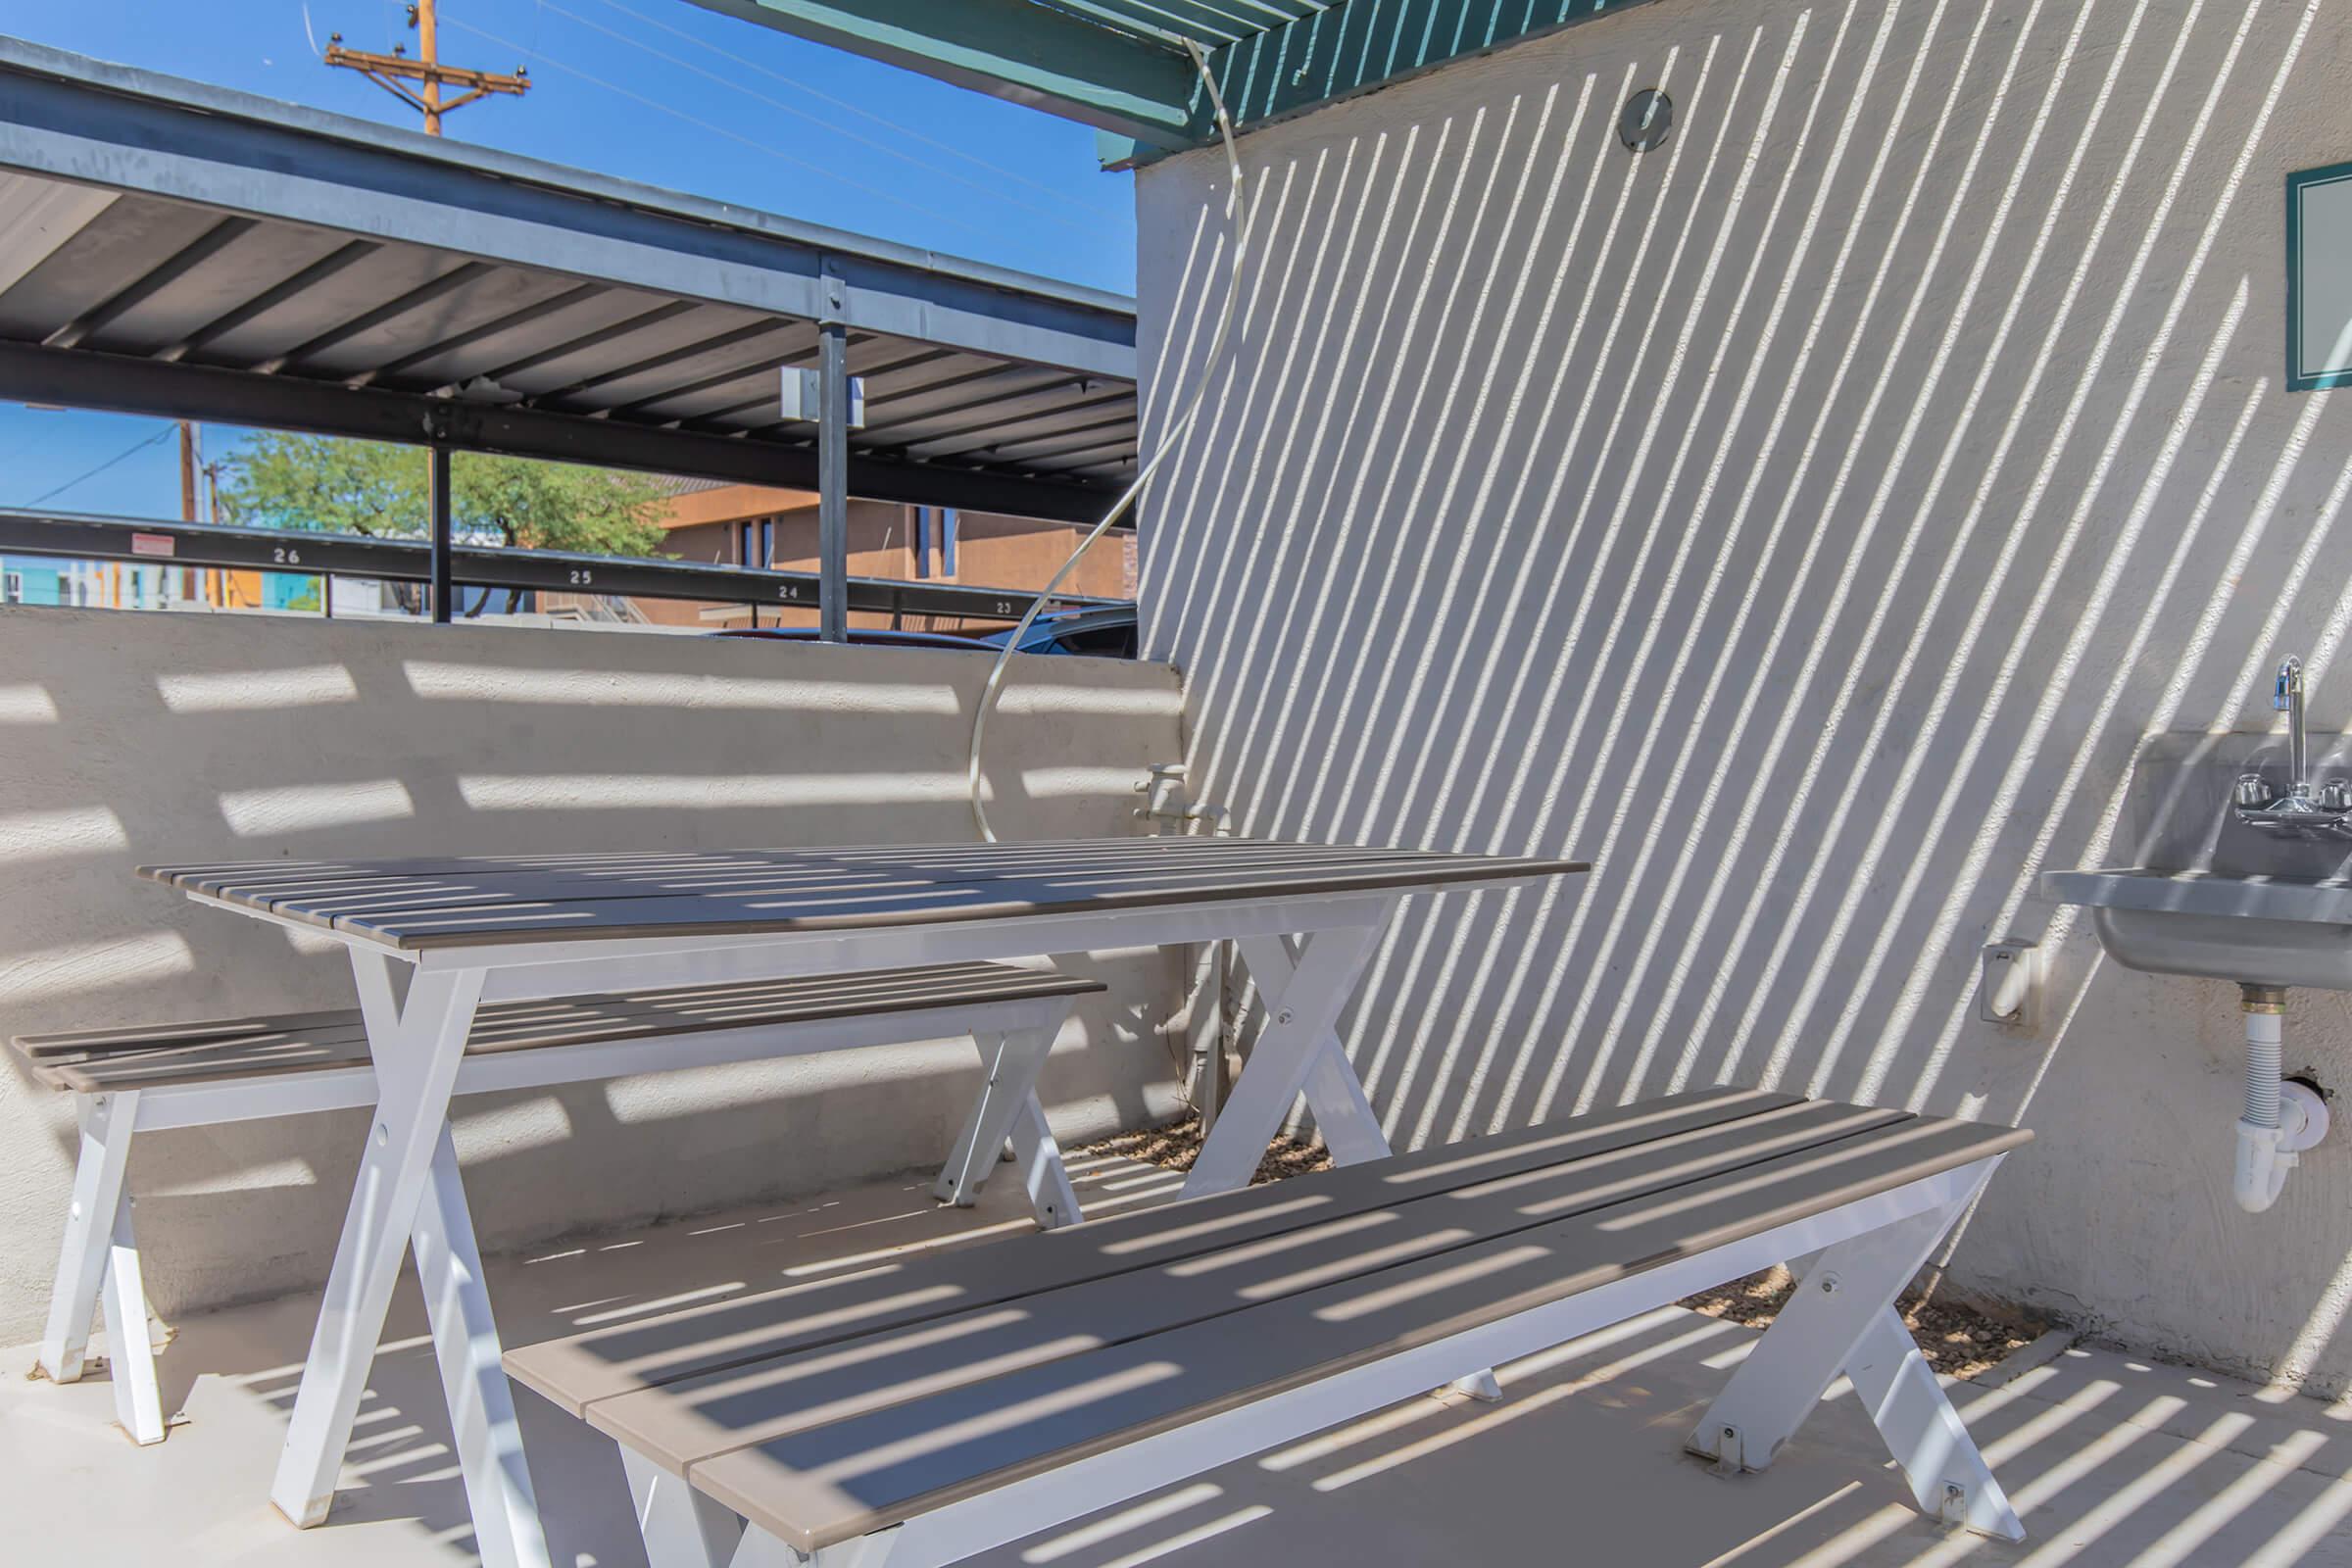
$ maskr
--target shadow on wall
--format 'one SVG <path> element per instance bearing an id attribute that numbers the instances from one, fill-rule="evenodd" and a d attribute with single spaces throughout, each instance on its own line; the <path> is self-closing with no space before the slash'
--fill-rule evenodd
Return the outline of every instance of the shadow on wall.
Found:
<path id="1" fill-rule="evenodd" d="M 13 895 L 0 909 L 0 1028 L 10 1033 L 351 1004 L 349 971 L 335 944 L 196 906 L 128 872 L 140 862 L 968 840 L 963 743 L 986 659 L 948 653 L 259 618 L 28 610 L 0 612 L 0 854 Z M 889 1050 L 461 1102 L 460 1136 L 486 1243 L 839 1183 L 938 1156 L 977 1062 L 965 1043 Z M 360 1118 L 324 1116 L 142 1138 L 132 1178 L 146 1201 L 150 1285 L 165 1311 L 285 1290 L 323 1274 L 356 1158 Z M 991 808 L 1007 837 L 1127 835 L 1136 780 L 1182 746 L 1176 679 L 1164 666 L 1060 660 L 1018 671 L 991 732 Z M 0 1328 L 29 1333 L 40 1318 L 72 1164 L 71 1107 L 17 1069 L 0 1086 Z M 1174 987 L 1156 954 L 1082 957 L 1114 991 L 1077 1013 L 1047 1088 L 1085 1133 L 1145 1116 L 1144 1088 L 1168 1076 L 1152 1028 Z"/>
<path id="2" fill-rule="evenodd" d="M 2226 1366 L 2352 1385 L 2352 1347 L 2335 1338 L 2352 1281 L 2352 1142 L 2318 1152 L 2268 1222 L 2234 1214 L 2227 1195 L 2237 1036 L 2227 989 L 2099 972 L 2096 943 L 2034 891 L 2038 871 L 2109 855 L 2133 747 L 2151 729 L 2263 727 L 2277 657 L 2300 650 L 2314 670 L 2315 729 L 2340 727 L 2352 674 L 2333 675 L 2352 605 L 2344 533 L 2352 400 L 2281 390 L 2281 175 L 2351 155 L 2339 110 L 2352 86 L 2352 24 L 2320 0 L 2249 8 L 2186 0 L 1777 0 L 1728 18 L 1702 5 L 1641 7 L 1250 136 L 1251 270 L 1245 328 L 1155 505 L 1143 563 L 1147 651 L 1187 670 L 1194 783 L 1250 833 L 1594 858 L 1583 883 L 1420 903 L 1371 967 L 1347 1037 L 1396 1141 L 1416 1144 L 1722 1081 L 2029 1122 L 2042 1135 L 1995 1183 L 1953 1266 L 1957 1281 Z M 1202 351 L 1225 284 L 1222 167 L 1200 154 L 1159 165 L 1139 180 L 1149 385 L 1178 387 Z M 1979 945 L 2039 939 L 2052 956 L 2035 1032 L 1975 1020 Z M 2301 998 L 2289 1049 L 2352 1089 L 2352 1015 Z M 1674 137 L 1637 157 L 1614 136 L 1617 107 L 1650 84 L 1676 99 Z"/>

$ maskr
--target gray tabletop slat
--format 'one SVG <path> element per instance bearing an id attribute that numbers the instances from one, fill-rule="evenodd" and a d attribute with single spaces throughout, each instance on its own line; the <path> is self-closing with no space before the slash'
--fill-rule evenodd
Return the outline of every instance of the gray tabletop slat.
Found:
<path id="1" fill-rule="evenodd" d="M 741 899 L 713 897 L 577 900 L 529 906 L 380 912 L 335 919 L 335 929 L 380 940 L 404 950 L 545 940 L 830 931 L 1225 903 L 1251 898 L 1337 896 L 1359 893 L 1429 891 L 1581 871 L 1582 864 L 1483 858 L 1418 865 L 1398 863 L 1295 874 L 1231 872 L 1215 876 L 1075 885 L 1006 879 L 932 884 L 916 889 Z"/>
<path id="2" fill-rule="evenodd" d="M 863 848 L 319 862 L 252 862 L 141 868 L 143 874 L 204 896 L 407 950 L 533 940 L 834 930 L 1278 897 L 1440 889 L 1584 871 L 1584 862 L 1212 838 L 1147 838 L 1010 845 L 881 846 Z"/>
<path id="3" fill-rule="evenodd" d="M 1602 1208 L 1162 1333 L 1034 1366 L 700 1461 L 688 1470 L 696 1488 L 806 1552 L 1029 1475 L 1300 1386 L 2016 1147 L 2030 1135 L 2007 1129 L 1940 1120 L 1914 1121 L 1649 1198 Z"/>
<path id="4" fill-rule="evenodd" d="M 1328 1284 L 1429 1258 L 1583 1212 L 1694 1183 L 1915 1119 L 1901 1111 L 1812 1102 L 1642 1143 L 1570 1164 L 1555 1164 L 1320 1221 L 1256 1243 L 1093 1280 L 935 1320 L 593 1403 L 587 1410 L 591 1423 L 678 1474 L 704 1459 L 1036 1364 L 1163 1333 Z"/>
<path id="5" fill-rule="evenodd" d="M 1534 1170 L 1567 1165 L 1695 1129 L 1737 1123 L 1797 1103 L 1796 1097 L 1723 1088 L 1498 1134 L 1283 1182 L 1096 1219 L 1068 1230 L 1029 1235 L 690 1308 L 649 1322 L 620 1324 L 514 1350 L 507 1363 L 516 1379 L 576 1416 L 603 1399 L 1125 1272 L 1140 1270 L 1334 1221 L 1420 1196 Z"/>
<path id="6" fill-rule="evenodd" d="M 916 968 L 487 1004 L 476 1013 L 466 1050 L 473 1054 L 680 1035 L 757 1025 L 775 1025 L 1095 993 L 1107 989 L 1099 979 L 975 961 Z M 184 1025 L 34 1037 L 15 1043 L 52 1086 L 88 1093 L 362 1065 L 371 1059 L 358 1009 L 243 1020 L 210 1020 Z M 90 1043 L 76 1052 L 77 1037 Z"/>
<path id="7" fill-rule="evenodd" d="M 885 844 L 855 846 L 773 846 L 715 851 L 630 851 L 518 856 L 426 857 L 321 861 L 271 859 L 140 866 L 137 875 L 183 886 L 245 880 L 334 879 L 342 877 L 556 873 L 568 874 L 625 874 L 710 865 L 772 866 L 814 864 L 873 867 L 914 865 L 970 876 L 998 867 L 1016 869 L 1064 864 L 1090 857 L 1115 857 L 1131 863 L 1230 853 L 1237 846 L 1249 851 L 1351 852 L 1345 846 L 1196 836 L 1151 836 L 999 843 Z"/>
<path id="8" fill-rule="evenodd" d="M 1340 848 L 1270 845 L 1209 840 L 1232 848 L 1172 856 L 1091 850 L 1046 860 L 976 864 L 959 856 L 934 866 L 806 857 L 789 863 L 761 855 L 600 869 L 503 867 L 432 874 L 355 871 L 330 877 L 237 874 L 182 878 L 180 886 L 223 901 L 324 920 L 400 907 L 482 907 L 524 903 L 676 895 L 728 897 L 803 893 L 812 896 L 1046 880 L 1083 886 L 1095 880 L 1204 880 L 1220 874 L 1300 874 L 1313 868 L 1357 869 L 1368 863 L 1364 852 Z M 1445 861 L 1481 858 L 1415 855 L 1409 862 L 1389 855 L 1378 862 L 1441 866 Z"/>

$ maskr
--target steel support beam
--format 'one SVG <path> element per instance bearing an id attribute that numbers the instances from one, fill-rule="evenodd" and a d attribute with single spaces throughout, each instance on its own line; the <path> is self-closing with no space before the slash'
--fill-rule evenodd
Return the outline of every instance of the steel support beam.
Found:
<path id="1" fill-rule="evenodd" d="M 430 546 L 420 541 L 260 528 L 240 528 L 0 509 L 0 554 L 169 564 L 174 566 L 265 571 L 421 583 L 431 582 Z M 452 582 L 461 585 L 544 592 L 571 592 L 807 609 L 818 605 L 816 574 L 675 562 L 455 544 L 450 553 Z M 1015 620 L 1032 596 L 1031 590 L 850 577 L 845 589 L 851 611 L 896 615 L 949 615 L 987 620 Z M 1122 602 L 1056 594 L 1054 602 L 1079 608 Z"/>
<path id="2" fill-rule="evenodd" d="M 1072 120 L 1167 151 L 1197 144 L 1196 124 L 1206 112 L 1193 102 L 1200 90 L 1197 74 L 1181 50 L 1023 0 L 695 0 L 698 4 Z"/>
<path id="3" fill-rule="evenodd" d="M 847 327 L 837 320 L 820 324 L 819 459 L 819 623 L 821 640 L 846 643 L 848 635 L 848 425 L 850 399 Z"/>
<path id="4" fill-rule="evenodd" d="M 453 619 L 452 536 L 453 500 L 452 485 L 452 455 L 448 446 L 436 443 L 429 448 L 428 504 L 429 596 L 431 620 L 445 625 Z"/>
<path id="5" fill-rule="evenodd" d="M 0 343 L 0 399 L 406 443 L 422 443 L 438 428 L 450 447 L 578 464 L 813 490 L 820 480 L 814 447 L 453 400 L 191 365 L 17 343 Z M 852 454 L 848 466 L 849 493 L 875 500 L 950 507 L 1063 521 L 1092 522 L 1116 487 L 1058 482 Z"/>

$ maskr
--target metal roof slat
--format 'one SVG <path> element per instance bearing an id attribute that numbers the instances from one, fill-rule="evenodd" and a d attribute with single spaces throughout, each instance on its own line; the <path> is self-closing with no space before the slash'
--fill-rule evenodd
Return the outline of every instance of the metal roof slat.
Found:
<path id="1" fill-rule="evenodd" d="M 612 291 L 592 283 L 582 283 L 556 295 L 520 308 L 415 351 L 352 378 L 350 384 L 364 386 L 400 376 L 410 369 L 456 353 L 509 331 L 534 323 Z"/>
<path id="2" fill-rule="evenodd" d="M 299 297 L 304 292 L 383 249 L 379 242 L 368 240 L 350 241 L 238 306 L 192 330 L 155 357 L 173 363 Z"/>
<path id="3" fill-rule="evenodd" d="M 807 323 L 771 318 L 751 322 L 641 359 L 607 369 L 532 396 L 541 403 L 574 399 L 596 388 L 615 385 L 746 343 L 772 337 L 788 331 L 807 329 Z"/>
<path id="4" fill-rule="evenodd" d="M 47 347 L 74 348 L 202 265 L 238 238 L 259 226 L 257 220 L 231 217 L 222 219 L 157 267 L 42 340 Z"/>
<path id="5" fill-rule="evenodd" d="M 1004 413 L 1056 397 L 1091 395 L 1098 387 L 1089 377 L 1062 377 L 1010 394 L 1000 392 L 950 404 L 927 411 L 907 411 L 886 419 L 874 418 L 875 405 L 869 397 L 867 424 L 858 433 L 869 440 L 886 433 L 895 436 L 911 426 L 922 426 L 953 418 L 958 415 L 981 411 Z M 967 379 L 988 379 L 991 372 L 981 372 Z"/>
<path id="6" fill-rule="evenodd" d="M 1133 419 L 1112 418 L 1066 426 L 1031 437 L 976 441 L 923 443 L 909 449 L 913 456 L 926 460 L 983 457 L 991 464 L 1013 466 L 1024 461 L 1018 454 L 1029 453 L 1042 461 L 1073 452 L 1095 451 L 1108 445 L 1132 444 Z M 1102 433 L 1110 431 L 1121 432 L 1115 437 Z"/>
<path id="7" fill-rule="evenodd" d="M 440 298 L 493 271 L 492 264 L 470 260 L 386 303 L 317 335 L 256 368 L 263 373 L 275 374 L 302 364 L 334 347 Z"/>
<path id="8" fill-rule="evenodd" d="M 511 377 L 602 346 L 643 330 L 648 330 L 702 308 L 696 301 L 672 300 L 592 331 L 580 334 L 517 360 L 498 366 L 481 373 L 490 380 L 502 382 Z"/>
<path id="9" fill-rule="evenodd" d="M 1086 399 L 1031 412 L 1015 413 L 986 423 L 966 425 L 946 436 L 903 438 L 863 444 L 870 450 L 895 450 L 923 460 L 972 451 L 1006 454 L 1034 442 L 1115 427 L 1133 434 L 1136 420 L 1131 407 L 1121 416 L 1077 425 L 1068 420 L 1133 402 L 1131 393 Z M 1022 434 L 1029 426 L 1046 426 L 1034 434 Z"/>
<path id="10" fill-rule="evenodd" d="M 768 356 L 749 364 L 741 364 L 682 385 L 665 387 L 657 393 L 627 403 L 614 405 L 608 412 L 612 416 L 619 417 L 704 395 L 755 377 L 780 372 L 783 368 L 816 357 L 820 351 L 814 327 L 805 327 L 809 337 L 806 343 L 788 353 Z"/>

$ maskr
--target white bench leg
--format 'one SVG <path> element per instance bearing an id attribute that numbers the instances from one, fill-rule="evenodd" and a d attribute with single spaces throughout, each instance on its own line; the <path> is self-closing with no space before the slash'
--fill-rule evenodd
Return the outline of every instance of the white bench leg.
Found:
<path id="1" fill-rule="evenodd" d="M 549 1560 L 513 1400 L 451 1134 L 445 1121 L 431 1160 L 426 1200 L 419 1206 L 411 1239 L 475 1534 L 477 1552 L 485 1568 L 546 1568 Z"/>
<path id="2" fill-rule="evenodd" d="M 1017 1167 L 1040 1228 L 1053 1229 L 1080 1222 L 1084 1217 L 1058 1147 L 1035 1093 L 1030 1093 L 1018 1108 L 1011 1134 Z"/>
<path id="3" fill-rule="evenodd" d="M 398 1274 L 422 1199 L 484 976 L 481 970 L 416 971 L 404 1006 L 395 1010 L 387 958 L 355 949 L 353 956 L 379 1096 L 270 1494 L 273 1504 L 298 1527 L 311 1528 L 325 1520 Z"/>
<path id="4" fill-rule="evenodd" d="M 139 1097 L 137 1090 L 118 1094 L 75 1097 L 80 1142 L 69 1212 L 38 1365 L 56 1383 L 74 1382 L 83 1375 L 89 1338 L 121 1208 Z M 110 1347 L 119 1358 L 124 1348 L 110 1335 Z"/>
<path id="5" fill-rule="evenodd" d="M 650 1568 L 728 1568 L 745 1532 L 743 1521 L 734 1513 L 623 1445 L 620 1451 Z"/>
<path id="6" fill-rule="evenodd" d="M 1002 1034 L 983 1032 L 975 1036 L 987 1075 L 949 1160 L 933 1188 L 933 1197 L 960 1207 L 975 1202 L 982 1183 L 996 1164 L 1024 1103 L 1034 1096 L 1035 1085 L 1056 1032 L 1054 1028 Z"/>
<path id="7" fill-rule="evenodd" d="M 1186 1198 L 1240 1188 L 1248 1184 L 1293 1103 L 1303 1091 L 1328 1148 L 1343 1164 L 1386 1155 L 1387 1142 L 1333 1029 L 1387 921 L 1364 926 L 1335 928 L 1312 934 L 1295 961 L 1281 938 L 1245 939 L 1239 944 L 1270 1017 L 1182 1189 Z"/>
<path id="8" fill-rule="evenodd" d="M 1761 1471 L 1771 1463 L 1841 1371 L 1847 1373 L 1926 1512 L 2013 1542 L 2025 1539 L 2021 1524 L 1892 1306 L 1965 1205 L 1956 1203 L 1921 1213 L 1833 1246 L 1819 1255 L 1774 1322 L 1703 1416 L 1687 1446 L 1730 1471 Z"/>
<path id="9" fill-rule="evenodd" d="M 122 1194 L 111 1226 L 103 1298 L 109 1354 L 108 1365 L 118 1422 L 138 1446 L 163 1443 L 166 1435 L 139 1258 L 133 1229 L 131 1196 Z"/>

